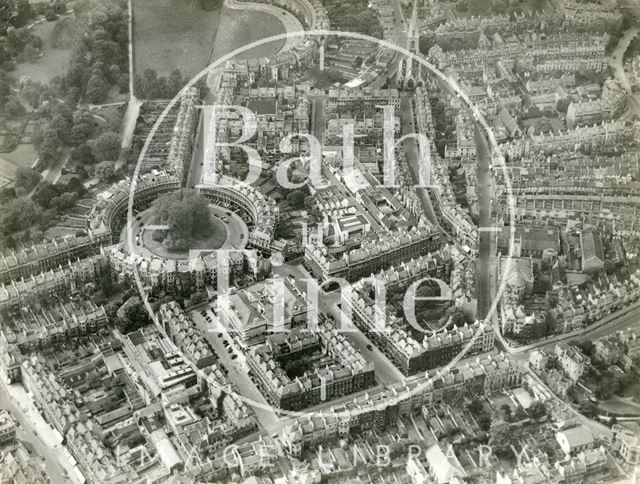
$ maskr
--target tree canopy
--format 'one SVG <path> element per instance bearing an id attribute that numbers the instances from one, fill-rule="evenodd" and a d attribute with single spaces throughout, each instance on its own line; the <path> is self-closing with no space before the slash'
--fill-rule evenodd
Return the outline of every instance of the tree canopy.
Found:
<path id="1" fill-rule="evenodd" d="M 114 132 L 104 132 L 93 142 L 93 150 L 96 160 L 101 161 L 115 161 L 118 159 L 120 151 L 120 142 L 119 135 Z"/>
<path id="2" fill-rule="evenodd" d="M 17 168 L 16 172 L 15 183 L 16 188 L 22 188 L 28 192 L 38 184 L 42 177 L 38 172 L 29 167 L 24 167 L 22 166 Z"/>
<path id="3" fill-rule="evenodd" d="M 153 237 L 161 239 L 168 248 L 176 250 L 183 250 L 189 247 L 194 240 L 201 239 L 207 236 L 212 229 L 212 222 L 207 199 L 194 190 L 190 189 L 183 189 L 159 197 L 154 203 L 155 223 L 169 226 L 168 230 L 163 231 L 158 235 Z"/>
<path id="4" fill-rule="evenodd" d="M 41 208 L 34 202 L 26 196 L 22 196 L 9 201 L 5 204 L 0 206 L 0 231 L 4 234 L 9 234 L 20 230 L 24 230 L 40 220 L 42 213 Z"/>

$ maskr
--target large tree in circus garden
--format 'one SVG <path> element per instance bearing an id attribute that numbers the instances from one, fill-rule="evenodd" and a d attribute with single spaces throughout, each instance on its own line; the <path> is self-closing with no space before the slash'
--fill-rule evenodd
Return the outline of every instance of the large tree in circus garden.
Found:
<path id="1" fill-rule="evenodd" d="M 189 189 L 184 189 L 161 196 L 154 203 L 155 223 L 168 226 L 167 230 L 158 231 L 153 237 L 162 241 L 171 249 L 182 250 L 188 248 L 192 241 L 207 237 L 212 229 L 212 222 L 207 200 L 195 190 Z"/>

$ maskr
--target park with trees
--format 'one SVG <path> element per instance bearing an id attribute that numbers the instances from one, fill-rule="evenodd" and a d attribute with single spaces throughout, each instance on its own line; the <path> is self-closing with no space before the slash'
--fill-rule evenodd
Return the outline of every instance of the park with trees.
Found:
<path id="1" fill-rule="evenodd" d="M 192 247 L 199 242 L 214 236 L 217 227 L 214 223 L 209 207 L 209 203 L 206 198 L 193 189 L 183 189 L 160 196 L 153 204 L 154 224 L 167 225 L 168 229 L 156 229 L 153 234 L 153 240 L 160 242 L 170 251 L 183 251 Z"/>
<path id="2" fill-rule="evenodd" d="M 27 0 L 11 0 L 6 4 L 17 9 L 18 17 L 10 15 L 0 6 L 0 30 L 8 33 L 0 41 L 0 107 L 7 116 L 28 118 L 36 124 L 30 139 L 37 156 L 36 170 L 45 168 L 65 157 L 74 176 L 72 181 L 53 185 L 46 183 L 38 172 L 31 168 L 20 166 L 16 172 L 15 187 L 1 190 L 0 195 L 4 202 L 0 216 L 4 222 L 2 232 L 5 242 L 12 243 L 8 238 L 20 237 L 26 229 L 46 230 L 85 193 L 80 181 L 96 176 L 100 181 L 109 182 L 116 176 L 115 164 L 120 157 L 120 141 L 118 132 L 122 110 L 113 109 L 106 115 L 98 116 L 86 105 L 108 101 L 113 91 L 128 91 L 128 17 L 126 3 L 121 1 L 107 3 L 90 0 L 75 1 L 73 14 L 66 14 L 66 5 L 59 2 L 46 4 L 51 11 L 46 19 L 65 14 L 64 18 L 56 20 L 51 41 L 59 48 L 69 48 L 74 45 L 69 63 L 63 75 L 55 76 L 48 85 L 27 78 L 19 84 L 11 73 L 16 63 L 23 61 L 29 50 L 38 49 L 43 43 L 28 26 L 39 16 L 46 14 L 39 6 L 30 6 Z M 21 218 L 19 210 L 24 210 L 29 215 Z"/>

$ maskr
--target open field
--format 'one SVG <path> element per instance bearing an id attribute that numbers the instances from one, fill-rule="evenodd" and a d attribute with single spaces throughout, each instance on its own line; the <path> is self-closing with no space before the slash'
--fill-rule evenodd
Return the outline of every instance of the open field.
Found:
<path id="1" fill-rule="evenodd" d="M 218 26 L 219 12 L 203 12 L 194 0 L 133 0 L 134 44 L 135 74 L 140 75 L 149 68 L 157 71 L 159 76 L 165 76 L 175 69 L 180 69 L 185 76 L 191 77 L 208 65 L 214 40 Z"/>
<path id="2" fill-rule="evenodd" d="M 33 165 L 37 156 L 34 146 L 31 144 L 19 144 L 16 149 L 11 152 L 5 153 L 0 153 L 0 158 L 1 158 L 17 166 L 25 166 L 29 167 Z"/>
<path id="3" fill-rule="evenodd" d="M 5 153 L 0 153 L 0 187 L 5 186 L 14 180 L 16 169 L 21 166 L 31 167 L 34 162 L 37 155 L 35 150 L 32 144 L 19 144 L 13 152 Z"/>
<path id="4" fill-rule="evenodd" d="M 159 76 L 165 76 L 179 68 L 185 77 L 192 77 L 208 65 L 211 59 L 216 59 L 242 46 L 259 39 L 284 32 L 284 24 L 275 16 L 251 10 L 240 10 L 223 7 L 220 11 L 208 12 L 202 11 L 193 0 L 133 0 L 135 74 L 140 75 L 148 68 L 156 70 Z M 242 54 L 239 58 L 251 58 L 272 55 L 284 45 L 284 41 L 279 41 L 257 47 Z"/>
<path id="5" fill-rule="evenodd" d="M 53 78 L 64 73 L 68 67 L 72 52 L 72 47 L 62 48 L 57 48 L 53 46 L 53 31 L 56 24 L 66 18 L 65 17 L 53 22 L 44 21 L 34 26 L 32 32 L 43 40 L 43 56 L 35 63 L 21 63 L 16 65 L 16 69 L 12 74 L 18 79 L 25 77 L 29 77 L 33 80 L 46 84 L 50 82 Z"/>
<path id="6" fill-rule="evenodd" d="M 239 10 L 223 7 L 220 16 L 220 24 L 213 51 L 212 59 L 217 59 L 240 47 L 264 38 L 286 32 L 284 25 L 278 17 L 254 10 Z M 272 42 L 257 46 L 238 55 L 237 59 L 251 59 L 275 55 L 281 49 L 286 41 L 282 40 Z"/>

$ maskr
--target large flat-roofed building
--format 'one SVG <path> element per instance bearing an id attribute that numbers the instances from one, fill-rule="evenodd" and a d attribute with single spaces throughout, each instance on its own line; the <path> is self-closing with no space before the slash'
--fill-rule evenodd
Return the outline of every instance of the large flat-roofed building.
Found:
<path id="1" fill-rule="evenodd" d="M 217 313 L 218 321 L 243 348 L 264 342 L 269 334 L 294 328 L 305 323 L 307 319 L 307 305 L 303 298 L 296 293 L 297 289 L 288 278 L 271 278 L 255 284 L 228 296 L 228 305 L 223 301 L 219 301 Z"/>
<path id="2" fill-rule="evenodd" d="M 555 227 L 541 227 L 520 225 L 516 225 L 513 241 L 514 247 L 513 257 L 528 257 L 541 258 L 545 251 L 555 251 L 556 255 L 561 249 L 560 230 Z M 511 239 L 511 226 L 501 226 L 497 236 L 497 251 L 503 255 L 508 255 Z"/>
<path id="3" fill-rule="evenodd" d="M 339 218 L 336 222 L 334 226 L 336 230 L 336 235 L 341 242 L 347 241 L 348 239 L 366 234 L 370 230 L 371 226 L 365 217 L 361 214 L 352 214 Z"/>
<path id="4" fill-rule="evenodd" d="M 598 231 L 592 227 L 588 227 L 582 231 L 580 235 L 581 255 L 582 272 L 596 272 L 604 268 L 605 257 L 601 238 Z"/>
<path id="5" fill-rule="evenodd" d="M 145 371 L 142 376 L 155 395 L 168 391 L 177 386 L 190 387 L 197 383 L 197 375 L 179 352 L 175 351 L 169 341 L 163 337 L 155 326 L 149 326 L 128 334 L 124 342 L 124 350 L 128 357 L 140 363 Z"/>
<path id="6" fill-rule="evenodd" d="M 556 439 L 566 455 L 574 455 L 580 452 L 594 448 L 595 444 L 594 436 L 588 426 L 582 425 L 576 425 L 576 426 L 564 429 L 556 433 Z"/>

